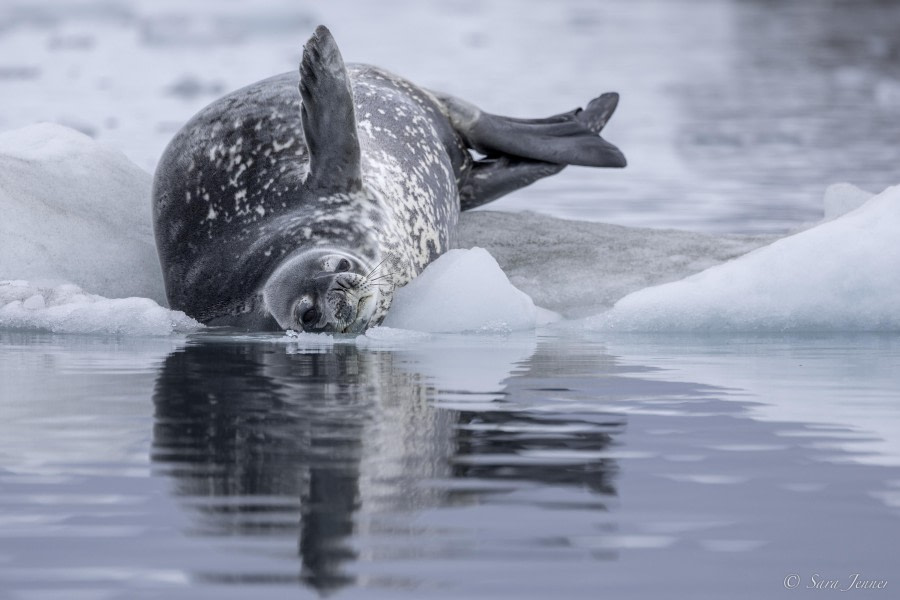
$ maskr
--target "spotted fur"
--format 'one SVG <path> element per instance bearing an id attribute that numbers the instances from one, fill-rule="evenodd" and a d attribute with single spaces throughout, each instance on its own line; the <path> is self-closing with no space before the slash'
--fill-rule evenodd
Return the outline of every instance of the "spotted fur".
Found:
<path id="1" fill-rule="evenodd" d="M 205 322 L 240 320 L 241 315 L 254 315 L 259 306 L 260 288 L 278 265 L 299 249 L 332 246 L 350 249 L 374 264 L 384 260 L 393 287 L 405 284 L 452 245 L 459 211 L 459 185 L 472 163 L 466 147 L 432 95 L 388 72 L 368 65 L 346 65 L 352 84 L 361 156 L 363 191 L 316 196 L 305 188 L 309 159 L 302 126 L 296 73 L 288 73 L 264 80 L 224 97 L 202 110 L 173 139 L 160 162 L 154 182 L 154 212 L 157 241 L 170 304 Z M 376 321 L 381 319 L 389 306 L 391 293 L 382 293 Z"/>

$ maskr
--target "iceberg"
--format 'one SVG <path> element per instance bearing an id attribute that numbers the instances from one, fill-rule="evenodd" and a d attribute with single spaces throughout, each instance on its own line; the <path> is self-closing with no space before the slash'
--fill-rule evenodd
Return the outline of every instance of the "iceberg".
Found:
<path id="1" fill-rule="evenodd" d="M 124 155 L 97 142 L 75 130 L 55 124 L 39 124 L 0 134 L 0 206 L 4 212 L 0 224 L 0 280 L 53 280 L 69 282 L 108 298 L 145 297 L 165 306 L 165 294 L 152 229 L 150 197 L 151 176 L 129 161 Z"/>
<path id="2" fill-rule="evenodd" d="M 762 332 L 837 331 L 900 331 L 900 185 L 890 188 L 843 215 L 682 280 L 641 290 L 624 297 L 610 311 L 585 320 L 585 327 L 602 330 L 698 332 L 703 331 Z"/>

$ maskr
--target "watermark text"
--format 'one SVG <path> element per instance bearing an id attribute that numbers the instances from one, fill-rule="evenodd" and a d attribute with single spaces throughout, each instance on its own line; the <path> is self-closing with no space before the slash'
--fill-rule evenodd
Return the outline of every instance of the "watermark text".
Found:
<path id="1" fill-rule="evenodd" d="M 856 590 L 883 590 L 887 588 L 888 580 L 867 577 L 859 573 L 852 573 L 845 577 L 841 578 L 826 577 L 818 573 L 802 576 L 797 573 L 790 573 L 783 579 L 783 586 L 788 589 L 812 589 L 831 590 L 845 592 Z"/>

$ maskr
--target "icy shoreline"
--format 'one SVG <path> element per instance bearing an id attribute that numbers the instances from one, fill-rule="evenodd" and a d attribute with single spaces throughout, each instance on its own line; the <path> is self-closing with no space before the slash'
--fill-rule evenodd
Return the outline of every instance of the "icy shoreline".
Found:
<path id="1" fill-rule="evenodd" d="M 847 184 L 832 187 L 825 200 L 825 221 L 802 232 L 779 239 L 774 236 L 719 236 L 681 231 L 652 230 L 563 220 L 529 213 L 474 212 L 461 215 L 460 248 L 444 255 L 411 284 L 399 291 L 387 327 L 430 332 L 487 332 L 527 330 L 565 316 L 574 327 L 616 331 L 835 331 L 900 330 L 900 282 L 889 275 L 900 271 L 900 186 L 873 197 Z M 148 335 L 192 331 L 202 326 L 182 313 L 166 309 L 161 276 L 150 223 L 150 176 L 118 152 L 60 125 L 43 124 L 0 134 L 0 200 L 7 216 L 0 224 L 0 328 L 59 332 Z"/>

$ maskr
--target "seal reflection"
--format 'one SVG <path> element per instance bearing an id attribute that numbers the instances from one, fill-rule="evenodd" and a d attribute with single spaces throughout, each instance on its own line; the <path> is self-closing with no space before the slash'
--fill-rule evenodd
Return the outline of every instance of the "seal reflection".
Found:
<path id="1" fill-rule="evenodd" d="M 194 499 L 205 498 L 212 502 L 198 504 L 198 532 L 205 535 L 294 535 L 299 515 L 299 553 L 302 563 L 300 578 L 318 589 L 329 589 L 353 581 L 341 572 L 341 564 L 356 555 L 344 542 L 353 530 L 353 516 L 359 505 L 359 473 L 364 423 L 372 418 L 374 400 L 366 385 L 380 365 L 378 355 L 362 356 L 349 346 L 324 354 L 289 355 L 281 348 L 252 344 L 207 343 L 191 345 L 167 357 L 155 386 L 154 460 L 171 465 L 178 495 Z M 219 502 L 231 498 L 238 502 Z"/>
<path id="2" fill-rule="evenodd" d="M 433 507 L 464 506 L 496 501 L 519 483 L 587 488 L 596 500 L 590 508 L 605 511 L 604 498 L 614 494 L 615 461 L 593 458 L 563 464 L 518 458 L 530 452 L 603 450 L 623 424 L 549 415 L 519 407 L 502 390 L 492 409 L 440 408 L 440 377 L 428 372 L 428 351 L 413 353 L 364 350 L 352 345 L 338 345 L 318 353 L 291 353 L 279 345 L 203 338 L 167 356 L 158 376 L 154 392 L 155 412 L 153 458 L 175 482 L 175 492 L 190 508 L 194 535 L 225 538 L 264 544 L 267 554 L 280 537 L 297 538 L 300 572 L 200 573 L 199 578 L 220 583 L 284 583 L 296 580 L 323 592 L 358 583 L 351 566 L 360 559 L 359 548 L 375 541 L 374 549 L 366 548 L 366 560 L 391 559 L 422 551 L 383 542 L 385 535 L 402 535 L 412 546 L 440 546 L 441 540 L 422 540 L 422 532 L 405 524 L 416 510 Z M 534 391 L 541 381 L 518 372 L 504 387 L 516 395 L 518 388 Z M 373 582 L 369 576 L 366 585 L 403 585 L 404 581 Z M 433 355 L 442 359 L 453 350 L 437 349 Z M 565 432 L 579 424 L 576 435 Z"/>

